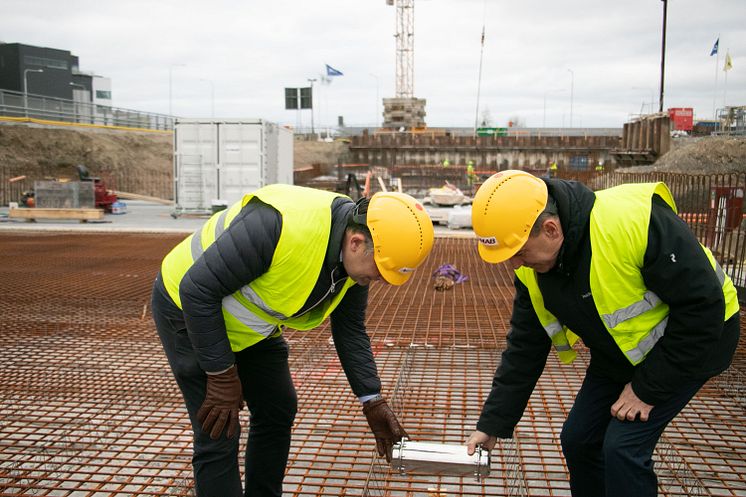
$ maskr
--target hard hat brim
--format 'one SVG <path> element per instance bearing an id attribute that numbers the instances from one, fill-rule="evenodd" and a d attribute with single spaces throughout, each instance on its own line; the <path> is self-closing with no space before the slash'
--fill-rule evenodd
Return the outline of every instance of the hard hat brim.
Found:
<path id="1" fill-rule="evenodd" d="M 504 262 L 511 258 L 518 250 L 518 248 L 514 249 L 509 249 L 498 247 L 492 247 L 485 245 L 482 243 L 478 243 L 478 252 L 483 261 L 494 264 L 496 264 Z"/>
<path id="2" fill-rule="evenodd" d="M 395 286 L 400 286 L 407 282 L 410 277 L 411 277 L 412 273 L 403 273 L 383 268 L 376 262 L 380 273 L 384 280 L 388 283 Z"/>

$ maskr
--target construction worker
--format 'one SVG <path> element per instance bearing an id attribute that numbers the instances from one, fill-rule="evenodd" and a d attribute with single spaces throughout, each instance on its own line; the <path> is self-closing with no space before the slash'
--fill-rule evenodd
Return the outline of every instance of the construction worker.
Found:
<path id="1" fill-rule="evenodd" d="M 442 167 L 445 168 L 449 167 L 450 163 L 448 159 L 446 157 L 442 162 Z"/>
<path id="2" fill-rule="evenodd" d="M 466 174 L 467 186 L 472 187 L 477 178 L 474 168 L 474 162 L 471 160 L 467 161 Z"/>
<path id="3" fill-rule="evenodd" d="M 599 160 L 597 163 L 597 165 L 595 167 L 595 171 L 598 173 L 603 173 L 604 169 L 604 166 L 603 161 Z"/>
<path id="4" fill-rule="evenodd" d="M 308 331 L 330 317 L 332 337 L 343 369 L 375 437 L 378 454 L 389 459 L 393 444 L 407 434 L 382 396 L 380 382 L 364 323 L 369 283 L 382 279 L 392 285 L 403 285 L 428 255 L 433 245 L 433 225 L 422 205 L 404 193 L 379 193 L 354 203 L 345 195 L 289 185 L 270 185 L 247 195 L 227 209 L 213 215 L 199 230 L 185 239 L 165 257 L 153 289 L 152 308 L 158 334 L 185 401 L 194 434 L 192 463 L 197 497 L 280 496 L 297 404 L 296 393 L 288 366 L 288 345 L 282 335 L 285 327 Z M 241 489 L 238 461 L 240 426 L 238 416 L 245 400 L 251 417 L 245 457 L 245 490 Z"/>
<path id="5" fill-rule="evenodd" d="M 498 438 L 511 438 L 553 347 L 561 362 L 570 364 L 576 355 L 573 345 L 579 336 L 590 351 L 590 364 L 559 437 L 570 475 L 571 492 L 574 497 L 648 497 L 657 495 L 657 481 L 651 456 L 662 432 L 709 378 L 728 368 L 739 340 L 739 305 L 734 284 L 676 213 L 676 206 L 669 190 L 664 183 L 629 184 L 594 192 L 580 183 L 555 179 L 539 179 L 525 172 L 507 170 L 491 176 L 473 197 L 472 226 L 479 238 L 478 250 L 482 259 L 490 263 L 508 262 L 515 271 L 515 296 L 506 347 L 475 430 L 466 443 L 471 454 L 479 444 L 492 450 Z"/>
<path id="6" fill-rule="evenodd" d="M 553 161 L 550 165 L 549 167 L 548 176 L 550 178 L 556 177 L 558 169 L 557 161 Z"/>

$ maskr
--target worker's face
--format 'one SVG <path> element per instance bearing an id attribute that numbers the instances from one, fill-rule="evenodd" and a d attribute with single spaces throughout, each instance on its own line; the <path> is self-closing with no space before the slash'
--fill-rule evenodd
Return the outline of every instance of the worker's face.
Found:
<path id="1" fill-rule="evenodd" d="M 561 248 L 563 240 L 563 236 L 561 226 L 557 219 L 550 218 L 545 220 L 538 235 L 530 237 L 523 246 L 514 256 L 509 259 L 509 262 L 514 269 L 524 266 L 529 267 L 539 273 L 545 273 L 549 271 L 556 265 L 559 252 Z"/>
<path id="2" fill-rule="evenodd" d="M 367 249 L 365 236 L 359 233 L 346 232 L 345 236 L 345 240 L 342 257 L 345 270 L 350 278 L 360 285 L 365 287 L 373 281 L 381 280 L 381 275 L 375 262 L 374 257 L 374 252 Z"/>

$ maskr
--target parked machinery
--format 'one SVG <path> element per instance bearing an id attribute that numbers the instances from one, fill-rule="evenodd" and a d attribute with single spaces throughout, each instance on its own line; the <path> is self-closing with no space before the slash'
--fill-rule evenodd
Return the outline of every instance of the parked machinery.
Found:
<path id="1" fill-rule="evenodd" d="M 78 164 L 76 167 L 78 171 L 80 181 L 83 182 L 90 181 L 94 183 L 94 189 L 95 207 L 103 210 L 108 213 L 112 213 L 112 205 L 118 200 L 113 191 L 108 189 L 106 184 L 100 177 L 91 177 L 88 169 L 84 165 Z"/>

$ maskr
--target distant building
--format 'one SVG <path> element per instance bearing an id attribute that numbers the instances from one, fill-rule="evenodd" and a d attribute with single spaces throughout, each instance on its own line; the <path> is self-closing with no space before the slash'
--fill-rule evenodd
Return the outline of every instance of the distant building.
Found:
<path id="1" fill-rule="evenodd" d="M 18 43 L 0 43 L 0 89 L 21 92 L 25 89 L 29 95 L 53 97 L 84 103 L 91 103 L 104 106 L 111 106 L 112 102 L 111 79 L 80 71 L 78 57 L 66 50 L 26 45 Z"/>

